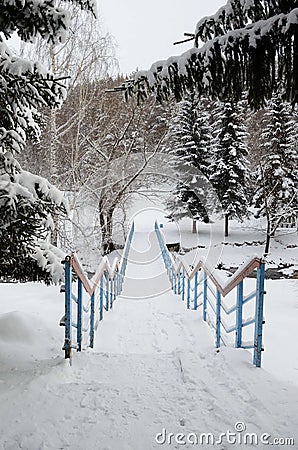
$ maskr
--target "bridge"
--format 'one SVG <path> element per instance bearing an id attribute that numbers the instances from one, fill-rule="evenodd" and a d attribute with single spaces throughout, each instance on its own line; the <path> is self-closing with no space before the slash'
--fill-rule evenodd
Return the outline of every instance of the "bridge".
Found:
<path id="1" fill-rule="evenodd" d="M 75 254 L 68 255 L 65 260 L 65 315 L 61 323 L 65 328 L 65 338 L 63 347 L 66 359 L 71 358 L 74 349 L 78 352 L 85 348 L 94 348 L 95 333 L 108 312 L 113 310 L 115 300 L 119 304 L 119 308 L 130 309 L 129 321 L 127 330 L 123 330 L 122 339 L 127 341 L 126 346 L 134 345 L 137 339 L 138 346 L 147 345 L 150 340 L 156 341 L 157 336 L 152 335 L 152 325 L 156 320 L 156 314 L 147 311 L 149 305 L 161 314 L 165 305 L 165 300 L 175 309 L 179 303 L 184 303 L 185 309 L 190 311 L 213 330 L 215 348 L 219 349 L 222 345 L 245 349 L 251 349 L 253 353 L 253 365 L 261 368 L 263 327 L 264 283 L 265 263 L 257 257 L 251 257 L 229 278 L 223 282 L 208 261 L 199 260 L 191 270 L 179 258 L 175 258 L 167 248 L 160 224 L 156 223 L 151 233 L 137 232 L 133 222 L 128 235 L 121 259 L 116 258 L 111 265 L 107 257 L 103 258 L 93 278 L 89 280 Z M 250 275 L 256 271 L 256 276 L 252 285 L 250 278 L 247 291 L 246 283 Z M 170 342 L 168 331 L 162 326 L 162 331 Z M 142 329 L 142 340 L 138 339 Z M 133 334 L 128 337 L 128 329 Z M 169 324 L 171 329 L 177 325 Z M 146 335 L 146 326 L 150 327 Z M 136 327 L 130 328 L 134 322 Z M 160 336 L 161 342 L 165 336 Z"/>
<path id="2" fill-rule="evenodd" d="M 144 232 L 137 220 L 130 230 L 123 252 L 118 260 L 102 260 L 94 277 L 89 281 L 76 255 L 70 254 L 65 258 L 66 282 L 65 293 L 57 297 L 56 289 L 39 286 L 25 286 L 30 296 L 38 292 L 34 306 L 40 307 L 40 315 L 33 314 L 28 325 L 41 328 L 42 316 L 52 310 L 44 305 L 55 303 L 49 321 L 61 316 L 65 294 L 65 317 L 62 321 L 60 347 L 56 326 L 36 333 L 29 345 L 16 340 L 5 342 L 6 359 L 2 357 L 0 384 L 2 412 L 0 427 L 3 449 L 49 449 L 152 450 L 160 448 L 184 448 L 189 450 L 197 446 L 206 449 L 211 445 L 227 449 L 245 447 L 245 438 L 252 448 L 264 448 L 276 438 L 284 439 L 275 448 L 281 448 L 288 438 L 297 440 L 297 387 L 282 380 L 279 373 L 267 369 L 267 363 L 273 344 L 268 342 L 268 356 L 263 370 L 256 367 L 262 353 L 259 330 L 262 330 L 263 262 L 252 257 L 233 275 L 224 280 L 208 259 L 200 261 L 200 251 L 191 268 L 167 251 L 168 230 L 153 222 L 150 231 Z M 2 327 L 10 325 L 11 335 L 27 336 L 16 328 L 24 323 L 20 313 L 9 315 L 15 326 L 2 319 Z M 282 367 L 285 359 L 279 359 L 284 350 L 288 357 L 290 349 L 284 349 L 284 333 L 274 328 L 281 344 L 276 346 L 276 357 Z M 18 310 L 25 311 L 28 307 L 20 287 L 16 286 L 20 295 Z M 291 306 L 293 320 L 289 327 L 295 327 L 295 309 Z M 64 340 L 65 360 L 59 355 Z M 271 322 L 268 326 L 268 338 L 273 327 Z M 229 432 L 230 441 L 221 435 Z M 32 343 L 39 352 L 32 352 Z M 14 287 L 5 290 L 10 295 Z M 46 302 L 42 295 L 48 295 Z"/>

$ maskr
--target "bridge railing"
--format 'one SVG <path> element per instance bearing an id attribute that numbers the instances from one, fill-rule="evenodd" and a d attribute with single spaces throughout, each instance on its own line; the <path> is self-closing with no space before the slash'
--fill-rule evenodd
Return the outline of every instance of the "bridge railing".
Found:
<path id="1" fill-rule="evenodd" d="M 113 303 L 117 297 L 121 294 L 127 263 L 128 256 L 134 231 L 134 223 L 133 223 L 128 234 L 121 259 L 116 258 L 111 266 L 106 256 L 102 259 L 94 276 L 89 280 L 77 256 L 73 253 L 67 256 L 63 262 L 65 266 L 65 315 L 59 325 L 65 326 L 65 336 L 63 348 L 66 359 L 71 357 L 72 348 L 79 351 L 86 347 L 94 347 L 94 335 L 99 323 L 104 317 L 104 311 L 108 311 L 113 308 Z M 74 277 L 77 281 L 73 282 Z"/>
<path id="2" fill-rule="evenodd" d="M 205 262 L 200 260 L 191 271 L 179 258 L 174 258 L 167 248 L 159 226 L 156 221 L 155 229 L 164 262 L 173 291 L 182 297 L 182 301 L 186 301 L 187 308 L 198 309 L 201 305 L 203 309 L 203 318 L 215 331 L 217 348 L 226 343 L 225 337 L 233 333 L 235 338 L 234 345 L 239 348 L 253 349 L 254 353 L 253 362 L 257 367 L 261 367 L 262 339 L 264 320 L 263 316 L 265 265 L 264 261 L 255 256 L 246 261 L 226 282 L 222 282 L 217 276 L 215 270 Z M 256 269 L 257 271 L 255 285 L 252 291 L 244 295 L 244 280 Z M 243 338 L 244 330 L 249 326 L 253 327 L 253 340 L 247 342 Z M 244 310 L 249 303 L 253 314 L 245 317 Z M 231 301 L 231 296 L 235 291 L 235 299 Z M 234 315 L 231 323 L 227 323 L 228 319 Z M 226 298 L 230 299 L 226 302 Z"/>

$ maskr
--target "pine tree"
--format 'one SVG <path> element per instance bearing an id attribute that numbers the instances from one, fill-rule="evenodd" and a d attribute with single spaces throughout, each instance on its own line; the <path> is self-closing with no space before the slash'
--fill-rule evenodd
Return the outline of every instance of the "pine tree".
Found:
<path id="1" fill-rule="evenodd" d="M 24 281 L 43 281 L 47 283 L 60 281 L 63 277 L 63 269 L 61 263 L 64 253 L 49 243 L 47 238 L 52 229 L 52 218 L 55 213 L 65 213 L 67 209 L 66 201 L 62 194 L 44 178 L 22 170 L 20 166 L 10 152 L 0 155 L 0 279 Z"/>
<path id="2" fill-rule="evenodd" d="M 171 197 L 168 202 L 168 207 L 171 217 L 177 219 L 187 216 L 191 217 L 194 222 L 193 231 L 196 231 L 195 220 L 201 220 L 207 223 L 209 222 L 206 187 L 210 160 L 210 151 L 212 135 L 212 131 L 209 123 L 210 119 L 208 109 L 208 101 L 200 100 L 193 92 L 188 94 L 182 102 L 177 106 L 170 124 L 167 144 L 170 154 L 174 156 L 174 171 L 179 178 L 179 180 Z"/>
<path id="3" fill-rule="evenodd" d="M 180 56 L 175 56 L 153 64 L 150 70 L 136 73 L 134 79 L 127 81 L 122 87 L 126 96 L 135 95 L 142 101 L 152 91 L 158 100 L 164 100 L 172 93 L 180 101 L 189 89 L 196 89 L 200 95 L 206 96 L 225 101 L 240 101 L 243 92 L 248 92 L 248 103 L 254 108 L 259 108 L 265 104 L 266 99 L 270 98 L 277 86 L 283 94 L 283 98 L 294 104 L 298 102 L 298 15 L 297 0 L 228 0 L 226 5 L 220 8 L 217 13 L 199 21 L 193 36 L 195 43 L 194 47 Z"/>
<path id="4" fill-rule="evenodd" d="M 214 118 L 215 120 L 213 125 L 215 132 L 213 161 L 210 167 L 210 181 L 216 190 L 222 211 L 225 217 L 225 236 L 228 236 L 228 217 L 242 219 L 247 215 L 249 176 L 249 171 L 247 157 L 248 154 L 246 141 L 247 137 L 246 128 L 243 121 L 242 106 L 228 102 L 226 103 L 218 103 L 214 112 Z"/>
<path id="5" fill-rule="evenodd" d="M 289 220 L 295 222 L 298 211 L 297 197 L 298 179 L 298 171 L 297 167 L 298 163 L 298 124 L 294 112 L 289 103 L 283 102 L 280 95 L 276 93 L 268 103 L 263 120 L 263 131 L 261 137 L 261 147 L 263 151 L 263 156 L 256 171 L 256 181 L 257 189 L 253 201 L 256 210 L 256 217 L 267 217 L 267 237 L 265 253 L 269 253 L 270 239 L 274 235 L 278 226 L 283 222 Z"/>
<path id="6" fill-rule="evenodd" d="M 63 41 L 70 23 L 69 12 L 57 6 L 55 0 L 42 1 L 36 0 L 3 0 L 0 6 L 0 96 L 1 103 L 0 130 L 0 226 L 1 233 L 0 246 L 0 277 L 25 281 L 30 280 L 58 281 L 61 277 L 61 251 L 47 243 L 47 238 L 52 227 L 52 217 L 59 211 L 67 209 L 60 192 L 44 179 L 23 170 L 14 157 L 23 150 L 29 137 L 35 139 L 39 138 L 41 121 L 40 108 L 48 107 L 53 108 L 60 106 L 66 95 L 66 89 L 63 78 L 55 78 L 52 73 L 37 62 L 28 61 L 14 55 L 5 42 L 15 31 L 22 40 L 29 42 L 34 40 L 38 35 L 54 44 Z M 87 10 L 94 12 L 93 0 L 79 0 L 74 2 Z M 66 0 L 63 4 L 72 3 Z"/>

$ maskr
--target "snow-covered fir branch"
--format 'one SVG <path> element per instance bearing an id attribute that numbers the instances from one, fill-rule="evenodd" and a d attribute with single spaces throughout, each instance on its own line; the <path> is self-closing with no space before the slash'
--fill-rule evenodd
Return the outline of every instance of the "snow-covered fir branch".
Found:
<path id="1" fill-rule="evenodd" d="M 243 91 L 248 91 L 248 103 L 255 108 L 264 105 L 265 99 L 271 97 L 273 91 L 278 85 L 283 94 L 283 98 L 293 103 L 298 103 L 298 60 L 297 56 L 298 42 L 297 32 L 298 24 L 298 9 L 295 1 L 276 1 L 276 8 L 270 7 L 272 2 L 265 0 L 261 2 L 228 1 L 226 9 L 222 9 L 217 15 L 199 23 L 196 36 L 202 38 L 205 42 L 201 48 L 193 48 L 179 56 L 169 58 L 165 61 L 159 61 L 153 64 L 150 70 L 137 72 L 133 79 L 126 82 L 122 87 L 127 98 L 135 94 L 139 101 L 144 100 L 152 91 L 159 101 L 167 99 L 172 92 L 177 100 L 181 100 L 188 89 L 195 88 L 200 95 L 207 95 L 214 98 L 230 100 L 240 100 Z M 237 17 L 240 6 L 242 10 L 242 19 Z M 260 11 L 254 11 L 258 2 Z M 233 19 L 222 19 L 232 16 Z"/>

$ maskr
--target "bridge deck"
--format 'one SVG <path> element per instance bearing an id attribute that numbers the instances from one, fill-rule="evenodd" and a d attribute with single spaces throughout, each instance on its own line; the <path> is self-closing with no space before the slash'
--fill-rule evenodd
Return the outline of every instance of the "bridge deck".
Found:
<path id="1" fill-rule="evenodd" d="M 25 364 L 15 356 L 0 371 L 1 418 L 0 425 L 0 448 L 7 450 L 20 448 L 34 450 L 42 449 L 107 450 L 150 450 L 164 448 L 180 449 L 171 437 L 171 446 L 155 443 L 155 436 L 165 428 L 168 433 L 213 433 L 216 437 L 230 429 L 233 433 L 235 422 L 246 423 L 247 432 L 297 438 L 297 387 L 277 380 L 263 369 L 258 370 L 251 363 L 251 355 L 245 349 L 223 348 L 217 353 L 214 347 L 214 337 L 211 330 L 202 320 L 202 310 L 195 311 L 187 310 L 181 299 L 171 291 L 154 233 L 150 235 L 136 232 L 133 239 L 122 295 L 114 303 L 114 311 L 108 313 L 99 325 L 95 338 L 95 348 L 74 355 L 72 368 L 56 351 L 57 342 L 39 341 L 42 351 Z M 205 448 L 210 446 L 187 444 L 180 447 L 185 449 Z M 230 449 L 243 447 L 225 443 L 219 448 Z M 61 310 L 61 298 L 58 299 L 57 318 Z M 21 343 L 10 351 L 21 350 Z M 250 448 L 266 448 L 262 444 Z M 57 324 L 52 332 L 57 334 Z"/>

